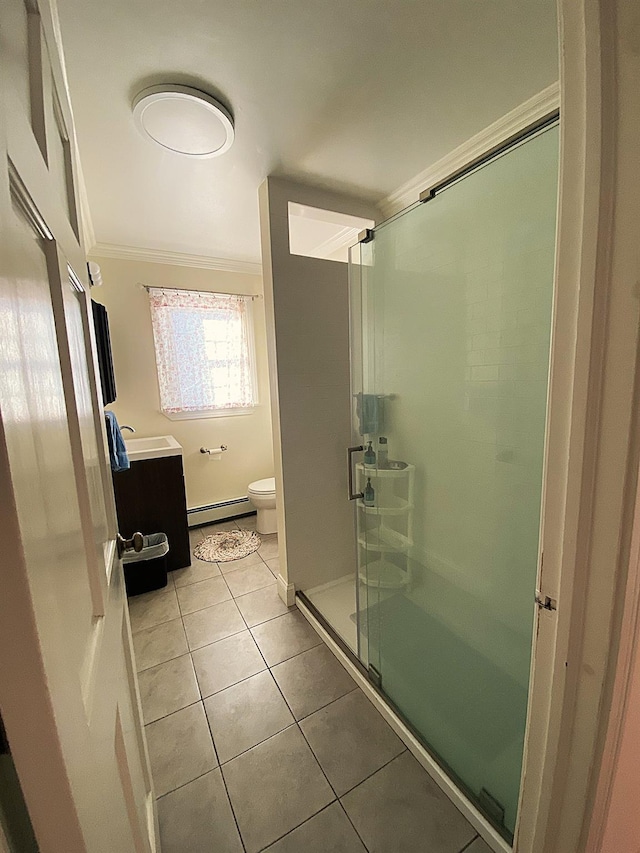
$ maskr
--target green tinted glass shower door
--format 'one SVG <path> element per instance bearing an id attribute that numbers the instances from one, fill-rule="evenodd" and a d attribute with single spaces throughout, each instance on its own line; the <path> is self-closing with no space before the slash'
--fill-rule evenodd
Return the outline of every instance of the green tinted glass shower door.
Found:
<path id="1" fill-rule="evenodd" d="M 522 763 L 535 603 L 552 302 L 557 194 L 558 130 L 556 125 L 538 133 L 437 193 L 435 197 L 376 229 L 372 241 L 362 246 L 359 271 L 362 313 L 362 403 L 370 417 L 363 437 L 376 453 L 375 466 L 360 470 L 362 484 L 374 487 L 373 505 L 359 507 L 359 622 L 367 643 L 367 660 L 382 689 L 458 783 L 509 838 L 515 826 Z"/>

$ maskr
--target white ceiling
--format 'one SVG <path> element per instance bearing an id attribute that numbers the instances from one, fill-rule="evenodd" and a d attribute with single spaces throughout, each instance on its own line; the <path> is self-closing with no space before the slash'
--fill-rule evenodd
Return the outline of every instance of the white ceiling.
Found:
<path id="1" fill-rule="evenodd" d="M 57 0 L 82 163 L 97 242 L 250 261 L 260 258 L 257 188 L 267 174 L 288 175 L 378 201 L 471 136 L 558 78 L 555 0 Z M 142 137 L 135 128 L 130 105 L 139 89 L 162 82 L 194 84 L 227 102 L 235 116 L 237 138 L 231 150 L 217 159 L 193 161 L 165 151 Z"/>

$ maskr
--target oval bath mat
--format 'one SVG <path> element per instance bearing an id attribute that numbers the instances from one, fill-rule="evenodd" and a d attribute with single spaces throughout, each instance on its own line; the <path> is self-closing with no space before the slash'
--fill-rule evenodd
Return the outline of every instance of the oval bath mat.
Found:
<path id="1" fill-rule="evenodd" d="M 254 531 L 240 530 L 231 530 L 209 535 L 195 547 L 193 554 L 198 559 L 208 562 L 227 562 L 245 557 L 258 550 L 262 543 L 258 534 Z"/>

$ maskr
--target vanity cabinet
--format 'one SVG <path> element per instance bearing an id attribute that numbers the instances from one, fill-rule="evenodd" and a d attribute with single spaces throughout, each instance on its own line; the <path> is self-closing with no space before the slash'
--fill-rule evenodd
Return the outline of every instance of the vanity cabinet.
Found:
<path id="1" fill-rule="evenodd" d="M 191 561 L 182 455 L 172 455 L 158 458 L 132 460 L 130 470 L 114 473 L 113 480 L 119 531 L 124 538 L 130 538 L 137 530 L 144 534 L 164 533 L 168 536 L 169 550 L 167 557 L 167 569 L 172 570 L 189 566 Z"/>

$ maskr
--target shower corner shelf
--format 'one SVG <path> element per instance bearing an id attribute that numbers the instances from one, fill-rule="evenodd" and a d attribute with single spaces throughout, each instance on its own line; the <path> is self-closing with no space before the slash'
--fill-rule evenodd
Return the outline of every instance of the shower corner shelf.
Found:
<path id="1" fill-rule="evenodd" d="M 409 573 L 392 563 L 390 563 L 381 558 L 381 559 L 370 562 L 365 567 L 360 569 L 359 576 L 360 581 L 370 587 L 382 589 L 398 589 L 409 584 L 411 579 Z"/>
<path id="2" fill-rule="evenodd" d="M 366 505 L 362 499 L 358 499 L 357 506 L 367 514 L 374 515 L 384 515 L 395 516 L 402 515 L 412 510 L 414 505 L 407 500 L 402 498 L 396 498 L 392 502 L 391 499 L 387 505 L 381 506 L 376 505 L 372 506 Z"/>
<path id="3" fill-rule="evenodd" d="M 373 482 L 376 496 L 374 506 L 366 505 L 361 497 L 357 502 L 357 507 L 367 515 L 374 516 L 407 516 L 408 520 L 407 538 L 411 540 L 411 518 L 413 507 L 414 477 L 415 468 L 411 463 L 400 469 L 368 467 L 361 462 L 356 465 L 357 478 L 360 492 L 364 492 L 365 484 L 368 478 Z"/>
<path id="4" fill-rule="evenodd" d="M 373 477 L 383 479 L 395 479 L 407 477 L 412 479 L 416 467 L 407 463 L 405 468 L 388 468 L 366 467 L 361 461 L 355 465 L 357 471 L 367 477 Z"/>
<path id="5" fill-rule="evenodd" d="M 369 468 L 358 462 L 356 468 L 359 491 L 363 492 L 366 482 L 370 478 L 375 490 L 375 505 L 366 506 L 362 498 L 357 501 L 358 513 L 359 580 L 368 586 L 383 589 L 399 589 L 411 583 L 411 572 L 409 554 L 413 544 L 412 528 L 413 524 L 415 466 L 408 464 L 403 468 Z M 393 562 L 394 554 L 399 563 Z"/>
<path id="6" fill-rule="evenodd" d="M 409 537 L 396 531 L 384 528 L 359 533 L 358 542 L 361 547 L 367 551 L 374 551 L 380 553 L 399 553 L 403 554 L 407 553 L 413 544 Z"/>

